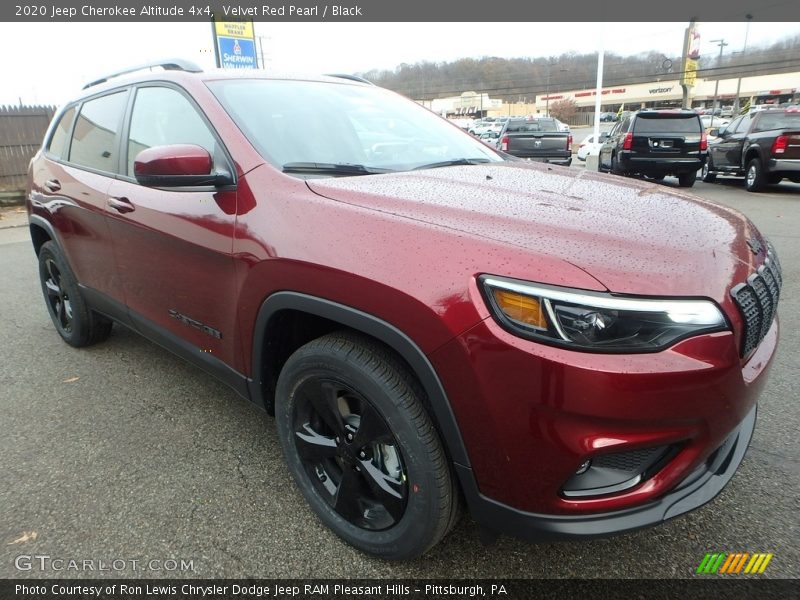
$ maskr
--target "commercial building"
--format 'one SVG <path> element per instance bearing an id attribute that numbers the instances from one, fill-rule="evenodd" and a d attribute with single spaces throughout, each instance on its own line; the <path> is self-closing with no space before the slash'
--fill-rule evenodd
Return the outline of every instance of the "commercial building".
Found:
<path id="1" fill-rule="evenodd" d="M 692 107 L 712 107 L 716 87 L 719 106 L 731 106 L 734 102 L 738 86 L 741 105 L 778 104 L 789 101 L 800 102 L 800 72 L 794 72 L 737 78 L 720 79 L 718 85 L 715 79 L 697 79 L 696 85 L 690 89 L 689 98 Z M 563 100 L 574 100 L 580 112 L 594 112 L 596 92 L 595 87 L 575 90 L 552 92 L 548 95 L 537 95 L 532 102 L 507 103 L 481 92 L 467 91 L 459 96 L 421 101 L 423 105 L 438 113 L 451 118 L 477 118 L 487 116 L 544 114 L 550 104 Z M 602 88 L 601 110 L 616 112 L 623 104 L 626 110 L 657 107 L 681 107 L 683 91 L 678 79 L 662 79 L 650 82 L 609 86 Z"/>

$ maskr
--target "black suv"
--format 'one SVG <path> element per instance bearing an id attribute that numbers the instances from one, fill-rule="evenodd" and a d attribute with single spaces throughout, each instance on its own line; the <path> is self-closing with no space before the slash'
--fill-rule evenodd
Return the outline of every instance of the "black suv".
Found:
<path id="1" fill-rule="evenodd" d="M 691 187 L 696 179 L 697 172 L 705 163 L 707 155 L 707 138 L 698 115 L 691 110 L 644 110 L 625 114 L 611 131 L 600 152 L 600 170 L 622 175 L 640 174 L 658 181 L 668 175 L 677 176 L 681 187 Z"/>

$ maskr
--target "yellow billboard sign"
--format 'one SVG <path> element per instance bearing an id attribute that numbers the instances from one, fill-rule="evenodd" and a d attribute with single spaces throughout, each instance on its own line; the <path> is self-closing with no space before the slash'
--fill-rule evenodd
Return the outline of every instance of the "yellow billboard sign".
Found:
<path id="1" fill-rule="evenodd" d="M 690 87 L 695 85 L 699 58 L 700 58 L 700 35 L 696 23 L 692 22 L 685 32 L 683 58 L 683 70 L 680 83 L 685 86 Z"/>
<path id="2" fill-rule="evenodd" d="M 253 25 L 252 21 L 231 21 L 227 22 L 219 21 L 215 21 L 215 27 L 216 35 L 223 37 L 230 37 L 246 39 L 254 39 Z"/>
<path id="3" fill-rule="evenodd" d="M 696 82 L 697 74 L 698 62 L 699 61 L 687 58 L 685 61 L 685 67 L 683 76 L 682 81 L 683 84 L 689 86 L 694 86 Z"/>

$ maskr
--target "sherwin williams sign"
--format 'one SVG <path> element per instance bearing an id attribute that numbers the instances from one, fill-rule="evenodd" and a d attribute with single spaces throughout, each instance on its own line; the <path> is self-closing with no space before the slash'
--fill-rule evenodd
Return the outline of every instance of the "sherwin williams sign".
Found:
<path id="1" fill-rule="evenodd" d="M 226 69 L 254 69 L 258 68 L 253 26 L 252 22 L 238 21 L 234 22 L 213 21 L 213 28 L 215 43 L 217 66 Z"/>

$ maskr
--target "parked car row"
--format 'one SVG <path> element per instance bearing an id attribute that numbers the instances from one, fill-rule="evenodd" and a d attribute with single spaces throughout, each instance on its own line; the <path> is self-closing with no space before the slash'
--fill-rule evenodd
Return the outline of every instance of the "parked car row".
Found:
<path id="1" fill-rule="evenodd" d="M 732 121 L 728 118 L 719 116 L 709 115 L 702 115 L 700 119 L 704 129 L 708 134 L 708 130 L 714 128 L 721 128 L 726 126 Z"/>
<path id="2" fill-rule="evenodd" d="M 785 178 L 800 184 L 800 108 L 790 106 L 783 109 L 769 108 L 749 112 L 731 121 L 711 115 L 699 116 L 695 110 L 658 110 L 648 109 L 624 114 L 622 120 L 607 134 L 600 134 L 598 141 L 590 134 L 578 148 L 578 159 L 583 160 L 593 154 L 599 154 L 599 170 L 625 176 L 636 175 L 658 180 L 670 175 L 677 176 L 680 187 L 692 187 L 700 169 L 703 182 L 714 182 L 718 174 L 744 177 L 746 190 L 755 192 L 763 190 L 767 184 L 776 184 Z M 710 127 L 719 122 L 722 126 Z"/>
<path id="3" fill-rule="evenodd" d="M 471 125 L 467 129 L 469 133 L 478 137 L 479 137 L 485 133 L 492 132 L 499 132 L 509 117 L 486 117 L 486 118 L 473 121 Z"/>
<path id="4" fill-rule="evenodd" d="M 577 152 L 577 158 L 582 161 L 586 161 L 588 156 L 598 155 L 605 141 L 609 136 L 608 132 L 598 134 L 596 141 L 594 133 L 591 135 L 584 139 L 579 146 Z"/>

